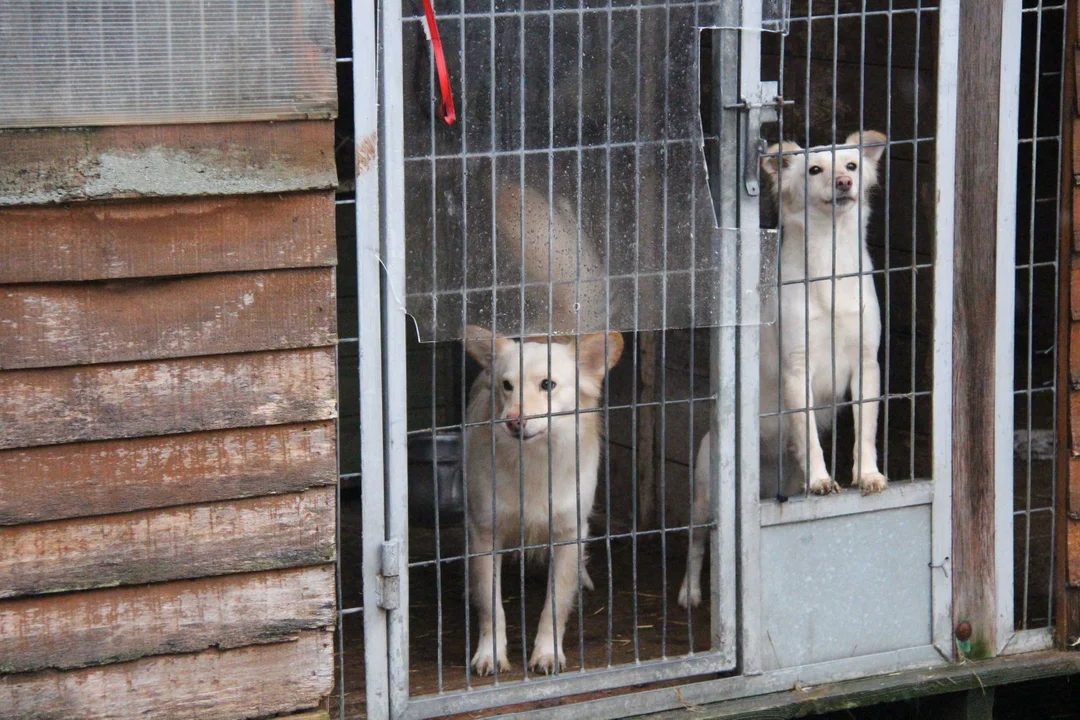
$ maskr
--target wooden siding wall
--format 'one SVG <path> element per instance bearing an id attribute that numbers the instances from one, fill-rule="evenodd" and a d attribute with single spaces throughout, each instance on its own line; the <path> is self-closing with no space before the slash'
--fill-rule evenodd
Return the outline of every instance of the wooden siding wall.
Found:
<path id="1" fill-rule="evenodd" d="M 249 718 L 316 708 L 333 687 L 333 627 L 335 620 L 336 334 L 333 124 L 330 120 L 65 130 L 0 131 L 0 549 L 0 718 Z"/>

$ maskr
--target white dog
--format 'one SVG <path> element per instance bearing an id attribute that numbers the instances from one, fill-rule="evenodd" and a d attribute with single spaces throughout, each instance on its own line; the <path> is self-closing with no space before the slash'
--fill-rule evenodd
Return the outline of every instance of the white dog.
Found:
<path id="1" fill-rule="evenodd" d="M 777 454 L 782 446 L 790 460 L 784 464 L 798 477 L 808 472 L 809 489 L 813 494 L 839 493 L 839 486 L 828 473 L 818 432 L 831 424 L 832 410 L 805 411 L 840 401 L 850 392 L 856 432 L 853 479 L 864 494 L 883 491 L 888 481 L 878 468 L 876 444 L 880 371 L 877 359 L 881 332 L 881 315 L 872 275 L 873 266 L 864 241 L 870 212 L 868 193 L 878 184 L 877 169 L 886 141 L 884 134 L 866 130 L 861 137 L 863 149 L 822 147 L 805 152 L 793 142 L 770 146 L 762 163 L 778 198 L 783 233 L 780 260 L 779 322 L 761 327 L 760 370 L 761 412 L 773 414 L 760 420 L 761 493 L 764 497 L 777 487 Z M 694 523 L 705 523 L 710 519 L 709 446 L 707 435 L 699 447 L 695 477 Z M 681 605 L 700 603 L 699 582 L 707 532 L 695 533 L 679 598 Z M 848 136 L 844 145 L 860 145 L 859 132 Z M 778 397 L 785 414 L 778 420 Z M 796 486 L 799 492 L 806 486 L 800 481 Z"/>
<path id="2" fill-rule="evenodd" d="M 472 387 L 467 410 L 466 459 L 470 553 L 497 553 L 471 559 L 471 598 L 478 608 L 480 635 L 472 666 L 480 675 L 509 669 L 501 581 L 502 549 L 518 546 L 523 523 L 525 545 L 545 545 L 550 541 L 566 544 L 554 546 L 549 588 L 528 666 L 545 674 L 566 666 L 562 643 L 566 622 L 577 595 L 579 574 L 578 553 L 586 548 L 578 543 L 588 538 L 588 518 L 593 507 L 601 449 L 601 416 L 588 410 L 597 409 L 606 372 L 619 360 L 623 347 L 623 336 L 618 332 L 589 334 L 575 343 L 544 339 L 523 342 L 493 337 L 484 329 L 468 326 L 466 350 L 485 368 Z M 592 584 L 582 566 L 582 585 L 591 590 Z M 551 513 L 549 524 L 549 476 Z"/>

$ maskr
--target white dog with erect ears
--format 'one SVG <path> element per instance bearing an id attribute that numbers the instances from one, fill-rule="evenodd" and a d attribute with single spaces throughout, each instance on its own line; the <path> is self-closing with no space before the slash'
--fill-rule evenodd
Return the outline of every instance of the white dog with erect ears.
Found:
<path id="1" fill-rule="evenodd" d="M 808 484 L 811 493 L 823 495 L 840 491 L 826 466 L 818 431 L 829 427 L 833 417 L 832 404 L 851 394 L 856 439 L 853 454 L 853 483 L 865 494 L 881 492 L 888 482 L 878 467 L 876 443 L 881 373 L 877 359 L 882 328 L 881 313 L 872 275 L 873 266 L 865 243 L 870 214 L 869 193 L 878 185 L 878 166 L 888 139 L 876 130 L 850 134 L 842 146 L 803 149 L 791 141 L 769 147 L 760 165 L 770 178 L 779 205 L 782 228 L 780 259 L 779 322 L 762 326 L 760 340 L 760 407 L 763 414 L 760 427 L 761 491 L 764 497 L 777 490 L 777 459 L 781 449 L 785 454 L 783 486 L 801 492 Z M 711 517 L 709 477 L 710 444 L 706 435 L 699 448 L 695 473 L 694 524 L 708 522 Z M 698 605 L 701 596 L 699 581 L 707 532 L 695 533 L 679 598 L 680 605 Z M 782 420 L 777 417 L 779 397 L 783 407 Z M 835 351 L 835 377 L 831 374 Z"/>
<path id="2" fill-rule="evenodd" d="M 518 548 L 523 533 L 526 547 L 553 544 L 549 590 L 539 621 L 529 668 L 547 674 L 566 667 L 562 637 L 580 585 L 592 590 L 592 582 L 584 566 L 589 516 L 593 509 L 601 451 L 602 418 L 598 409 L 606 373 L 621 358 L 624 337 L 618 332 L 588 334 L 575 340 L 493 338 L 490 332 L 470 325 L 467 330 L 466 349 L 484 368 L 472 387 L 467 409 L 466 452 L 469 552 L 481 554 L 470 562 L 471 597 L 478 610 L 479 640 L 471 664 L 479 676 L 510 670 L 501 584 L 502 549 Z"/>

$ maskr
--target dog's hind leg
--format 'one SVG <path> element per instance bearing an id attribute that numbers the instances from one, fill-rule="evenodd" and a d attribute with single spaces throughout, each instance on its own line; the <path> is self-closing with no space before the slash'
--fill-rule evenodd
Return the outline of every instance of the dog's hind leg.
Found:
<path id="1" fill-rule="evenodd" d="M 683 582 L 678 595 L 678 604 L 685 608 L 688 604 L 697 608 L 701 600 L 701 591 L 700 582 L 707 539 L 712 531 L 704 526 L 712 519 L 710 476 L 710 435 L 706 435 L 699 446 L 694 474 L 695 487 L 694 492 L 693 519 L 694 531 L 688 547 L 687 564 Z"/>
<path id="2" fill-rule="evenodd" d="M 502 553 L 496 553 L 492 559 L 493 540 L 490 531 L 470 527 L 470 553 L 481 554 L 471 559 L 470 568 L 472 601 L 478 609 L 479 637 L 477 648 L 471 663 L 477 674 L 482 676 L 494 673 L 497 659 L 499 673 L 511 668 L 507 655 L 506 626 L 501 587 L 501 575 Z"/>

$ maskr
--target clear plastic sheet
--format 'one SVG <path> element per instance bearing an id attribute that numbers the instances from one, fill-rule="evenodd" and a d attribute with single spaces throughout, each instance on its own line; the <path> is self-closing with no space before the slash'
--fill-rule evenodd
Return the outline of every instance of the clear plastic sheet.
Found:
<path id="1" fill-rule="evenodd" d="M 0 127 L 71 126 L 329 117 L 337 110 L 332 0 L 111 0 L 5 0 L 0 3 Z"/>
<path id="2" fill-rule="evenodd" d="M 757 309 L 772 307 L 768 295 L 775 292 L 776 234 L 770 230 L 718 228 L 706 168 L 700 110 L 700 29 L 720 26 L 719 3 L 614 4 L 554 2 L 499 3 L 449 0 L 434 3 L 460 118 L 448 127 L 434 114 L 439 96 L 421 3 L 406 0 L 404 30 L 405 75 L 406 311 L 414 317 L 422 340 L 461 339 L 466 324 L 480 324 L 506 336 L 755 324 L 772 320 Z M 787 0 L 773 0 L 758 31 L 785 29 Z M 761 271 L 744 278 L 738 270 L 744 249 L 761 255 Z M 739 183 L 735 168 L 723 168 L 713 183 Z"/>

